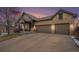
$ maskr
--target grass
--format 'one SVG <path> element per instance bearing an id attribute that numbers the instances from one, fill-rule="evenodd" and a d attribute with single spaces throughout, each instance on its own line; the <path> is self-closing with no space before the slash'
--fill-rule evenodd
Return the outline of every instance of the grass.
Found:
<path id="1" fill-rule="evenodd" d="M 0 36 L 0 42 L 7 40 L 18 37 L 19 36 L 23 35 L 24 34 L 16 33 L 14 34 L 7 35 L 3 36 Z"/>

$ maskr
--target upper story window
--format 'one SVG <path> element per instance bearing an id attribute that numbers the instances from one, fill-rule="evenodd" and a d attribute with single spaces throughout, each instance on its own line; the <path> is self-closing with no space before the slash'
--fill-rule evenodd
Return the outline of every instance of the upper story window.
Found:
<path id="1" fill-rule="evenodd" d="M 59 14 L 59 20 L 62 20 L 63 18 L 63 13 L 61 11 Z"/>

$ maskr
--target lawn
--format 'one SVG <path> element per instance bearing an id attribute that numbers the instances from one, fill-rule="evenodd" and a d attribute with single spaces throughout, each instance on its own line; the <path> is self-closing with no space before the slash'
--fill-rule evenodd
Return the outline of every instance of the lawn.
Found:
<path id="1" fill-rule="evenodd" d="M 19 36 L 24 35 L 20 33 L 16 33 L 14 34 L 7 35 L 3 36 L 0 36 L 0 42 L 7 40 L 18 37 Z"/>

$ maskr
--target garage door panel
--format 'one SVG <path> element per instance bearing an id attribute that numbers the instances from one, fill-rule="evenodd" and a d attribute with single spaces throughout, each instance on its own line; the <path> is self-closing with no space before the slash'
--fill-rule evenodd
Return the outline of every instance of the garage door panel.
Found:
<path id="1" fill-rule="evenodd" d="M 56 31 L 54 31 L 58 34 L 69 34 L 69 24 L 56 24 Z"/>
<path id="2" fill-rule="evenodd" d="M 41 32 L 50 33 L 51 31 L 51 25 L 44 25 L 40 26 L 36 26 L 37 30 L 37 32 Z"/>

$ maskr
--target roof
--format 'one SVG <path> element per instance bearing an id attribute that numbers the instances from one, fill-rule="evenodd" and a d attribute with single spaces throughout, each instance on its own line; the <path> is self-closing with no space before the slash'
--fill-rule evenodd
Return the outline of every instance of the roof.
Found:
<path id="1" fill-rule="evenodd" d="M 23 15 L 26 15 L 33 20 L 37 20 L 39 18 L 36 18 L 36 17 L 32 15 L 27 13 L 23 13 Z"/>
<path id="2" fill-rule="evenodd" d="M 54 18 L 58 13 L 62 12 L 72 15 L 75 19 L 77 16 L 77 14 L 73 13 L 72 12 L 61 9 L 54 14 L 54 15 L 46 17 L 41 18 L 37 21 L 48 21 L 53 19 L 51 18 Z"/>
<path id="3" fill-rule="evenodd" d="M 30 19 L 31 20 L 23 19 L 28 22 L 35 21 L 39 18 L 37 18 L 27 13 L 24 13 L 23 11 L 22 15 L 17 22 L 19 22 L 23 17 L 24 16 L 28 16 Z"/>
<path id="4" fill-rule="evenodd" d="M 51 20 L 52 16 L 46 16 L 48 17 L 39 18 L 38 22 L 39 21 L 46 21 Z"/>

